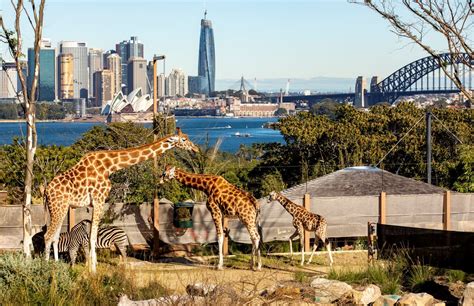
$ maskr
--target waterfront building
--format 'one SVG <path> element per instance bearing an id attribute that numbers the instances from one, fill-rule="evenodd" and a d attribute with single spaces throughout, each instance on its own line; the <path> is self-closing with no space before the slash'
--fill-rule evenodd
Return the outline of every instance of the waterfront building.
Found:
<path id="1" fill-rule="evenodd" d="M 115 75 L 112 70 L 104 69 L 105 70 L 98 71 L 94 73 L 94 80 L 96 92 L 94 94 L 97 102 L 97 106 L 101 106 L 102 109 L 104 109 L 105 105 L 112 100 L 115 94 L 114 88 L 115 86 Z"/>
<path id="2" fill-rule="evenodd" d="M 73 73 L 74 91 L 73 98 L 88 98 L 89 83 L 88 64 L 88 49 L 85 42 L 67 41 L 61 41 L 59 48 L 59 54 L 72 54 L 74 69 Z M 59 71 L 60 76 L 61 75 L 62 71 Z"/>
<path id="3" fill-rule="evenodd" d="M 114 94 L 122 90 L 122 60 L 120 56 L 116 53 L 113 53 L 107 57 L 107 69 L 111 70 L 114 75 L 114 82 L 112 90 L 113 90 Z"/>
<path id="4" fill-rule="evenodd" d="M 157 76 L 157 97 L 162 98 L 160 97 L 165 97 L 167 94 L 165 85 L 166 79 L 165 75 L 162 73 Z"/>
<path id="5" fill-rule="evenodd" d="M 129 59 L 133 57 L 137 57 L 144 58 L 144 45 L 139 41 L 137 36 L 133 36 L 127 41 L 125 40 L 121 42 L 116 44 L 116 53 L 121 57 L 122 61 L 122 78 L 124 85 L 125 83 L 124 93 L 128 93 L 128 63 Z"/>
<path id="6" fill-rule="evenodd" d="M 51 47 L 51 41 L 47 39 L 43 39 L 40 43 L 39 58 L 39 66 L 40 64 L 38 79 L 38 83 L 36 91 L 36 97 L 38 101 L 54 101 L 56 97 L 56 80 L 55 73 L 56 67 L 55 62 L 56 54 L 55 49 Z M 33 80 L 33 76 L 35 64 L 35 57 L 34 48 L 28 48 L 28 73 L 27 80 L 28 92 L 30 92 Z"/>
<path id="7" fill-rule="evenodd" d="M 3 69 L 0 70 L 0 99 L 16 99 L 18 90 L 22 86 L 18 86 L 18 74 L 16 68 L 16 62 L 9 63 L 5 62 L 3 65 Z"/>
<path id="8" fill-rule="evenodd" d="M 184 97 L 188 92 L 188 78 L 186 74 L 180 69 L 173 69 L 169 75 L 167 79 L 167 95 L 170 96 L 179 96 Z"/>
<path id="9" fill-rule="evenodd" d="M 63 53 L 58 56 L 59 66 L 59 99 L 70 99 L 74 98 L 74 58 L 73 54 L 69 53 Z"/>
<path id="10" fill-rule="evenodd" d="M 94 87 L 95 85 L 93 77 L 94 73 L 98 71 L 103 70 L 103 50 L 101 49 L 90 48 L 89 51 L 88 59 L 89 65 L 89 98 L 93 97 L 96 92 L 96 88 Z"/>
<path id="11" fill-rule="evenodd" d="M 127 74 L 128 80 L 128 93 L 130 93 L 136 89 L 141 88 L 144 95 L 147 93 L 148 84 L 147 79 L 147 64 L 145 59 L 140 57 L 133 57 L 129 59 L 128 64 L 127 70 L 128 70 Z"/>
<path id="12" fill-rule="evenodd" d="M 210 95 L 215 91 L 215 54 L 214 37 L 212 25 L 211 21 L 206 19 L 207 12 L 206 10 L 204 17 L 201 21 L 201 27 L 199 48 L 198 71 L 198 76 L 203 77 L 205 81 L 200 87 L 203 91 L 198 93 Z"/>

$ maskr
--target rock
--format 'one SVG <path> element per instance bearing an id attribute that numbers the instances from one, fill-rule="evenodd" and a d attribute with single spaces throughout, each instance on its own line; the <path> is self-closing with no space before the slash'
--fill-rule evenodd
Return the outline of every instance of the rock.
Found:
<path id="1" fill-rule="evenodd" d="M 396 295 L 384 295 L 382 296 L 381 296 L 375 301 L 373 305 L 376 306 L 394 306 L 400 298 L 402 296 Z"/>
<path id="2" fill-rule="evenodd" d="M 351 292 L 352 288 L 351 286 L 343 282 L 335 280 L 330 280 L 323 278 L 314 278 L 311 283 L 311 287 L 313 287 L 315 291 L 315 302 L 320 303 L 331 303 L 343 297 L 347 294 Z"/>
<path id="3" fill-rule="evenodd" d="M 361 291 L 353 289 L 352 292 L 352 297 L 353 303 L 360 305 L 367 305 L 374 302 L 380 297 L 381 297 L 381 291 L 379 287 L 375 285 L 371 284 Z"/>
<path id="4" fill-rule="evenodd" d="M 474 282 L 471 282 L 467 284 L 463 294 L 463 296 L 459 302 L 459 304 L 463 306 L 474 305 Z"/>
<path id="5" fill-rule="evenodd" d="M 194 283 L 196 284 L 188 284 L 186 287 L 186 291 L 189 295 L 194 296 L 207 296 L 213 293 L 217 286 L 212 284 Z"/>
<path id="6" fill-rule="evenodd" d="M 434 300 L 433 296 L 427 293 L 410 293 L 401 297 L 398 301 L 397 305 L 406 306 L 431 306 L 434 302 Z"/>

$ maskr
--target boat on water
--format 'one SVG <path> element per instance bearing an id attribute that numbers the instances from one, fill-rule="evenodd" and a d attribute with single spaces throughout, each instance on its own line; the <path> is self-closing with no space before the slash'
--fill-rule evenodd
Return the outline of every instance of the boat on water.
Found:
<path id="1" fill-rule="evenodd" d="M 233 136 L 238 137 L 251 137 L 251 134 L 249 133 L 245 133 L 235 132 L 233 135 Z"/>

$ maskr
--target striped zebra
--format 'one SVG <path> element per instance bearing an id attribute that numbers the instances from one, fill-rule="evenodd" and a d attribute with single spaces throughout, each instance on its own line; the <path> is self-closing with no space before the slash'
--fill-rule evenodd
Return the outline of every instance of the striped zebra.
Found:
<path id="1" fill-rule="evenodd" d="M 69 252 L 71 263 L 74 266 L 79 248 L 82 248 L 85 254 L 86 258 L 88 258 L 89 252 L 89 236 L 91 224 L 91 220 L 83 220 L 74 226 L 69 233 L 62 233 L 60 234 L 58 246 L 59 252 Z M 120 253 L 121 261 L 126 262 L 126 249 L 129 244 L 128 237 L 123 229 L 113 226 L 108 226 L 106 227 L 100 227 L 98 231 L 98 236 L 96 248 L 101 249 L 110 249 L 113 245 Z"/>

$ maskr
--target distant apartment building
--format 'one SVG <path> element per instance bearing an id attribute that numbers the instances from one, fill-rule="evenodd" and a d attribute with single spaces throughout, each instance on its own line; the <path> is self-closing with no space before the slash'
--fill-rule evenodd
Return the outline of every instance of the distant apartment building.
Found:
<path id="1" fill-rule="evenodd" d="M 205 92 L 206 82 L 206 78 L 202 76 L 189 76 L 188 79 L 188 92 L 194 94 L 200 94 L 204 92 Z"/>
<path id="2" fill-rule="evenodd" d="M 40 42 L 39 59 L 39 67 L 38 82 L 36 90 L 36 97 L 38 101 L 54 101 L 56 97 L 56 54 L 55 49 L 51 47 L 51 40 L 44 39 Z M 28 92 L 30 92 L 33 80 L 35 64 L 35 54 L 33 48 L 28 48 L 28 73 L 27 80 Z"/>
<path id="3" fill-rule="evenodd" d="M 147 63 L 145 59 L 140 57 L 133 57 L 129 59 L 127 68 L 128 72 L 127 71 L 128 83 L 128 93 L 130 93 L 136 89 L 141 88 L 143 94 L 147 94 L 148 83 L 147 80 Z"/>
<path id="4" fill-rule="evenodd" d="M 103 69 L 109 69 L 107 61 L 108 56 L 112 55 L 110 54 L 114 54 L 118 53 L 114 50 L 108 50 L 103 53 Z"/>
<path id="5" fill-rule="evenodd" d="M 0 70 L 0 99 L 13 99 L 17 97 L 17 93 L 20 87 L 18 85 L 18 74 L 16 68 L 16 63 L 3 63 L 3 69 Z"/>
<path id="6" fill-rule="evenodd" d="M 122 90 L 122 85 L 123 81 L 122 76 L 122 60 L 120 56 L 116 53 L 112 54 L 107 57 L 107 69 L 111 70 L 114 75 L 114 82 L 112 90 L 113 90 L 114 94 Z"/>
<path id="7" fill-rule="evenodd" d="M 90 48 L 89 51 L 88 59 L 89 65 L 89 98 L 94 96 L 94 95 L 96 91 L 94 87 L 94 81 L 93 77 L 94 73 L 103 69 L 103 51 L 102 49 L 98 49 Z"/>
<path id="8" fill-rule="evenodd" d="M 106 69 L 104 70 L 98 71 L 94 73 L 94 80 L 96 91 L 93 95 L 96 97 L 97 105 L 103 109 L 108 102 L 112 100 L 115 94 L 114 90 L 115 86 L 115 73 L 110 70 Z"/>
<path id="9" fill-rule="evenodd" d="M 169 75 L 167 79 L 166 86 L 167 84 L 167 95 L 170 96 L 179 96 L 184 97 L 188 92 L 188 80 L 187 76 L 182 70 L 178 69 L 173 69 Z"/>
<path id="10" fill-rule="evenodd" d="M 121 42 L 116 44 L 116 53 L 121 57 L 122 61 L 122 78 L 124 85 L 125 83 L 124 93 L 132 92 L 128 88 L 128 62 L 130 58 L 135 57 L 144 58 L 144 45 L 140 42 L 136 36 L 132 36 L 128 41 L 125 40 Z"/>
<path id="11" fill-rule="evenodd" d="M 59 86 L 59 99 L 74 99 L 74 58 L 73 54 L 67 53 L 63 53 L 58 56 L 59 68 L 59 76 L 58 80 Z"/>
<path id="12" fill-rule="evenodd" d="M 160 97 L 165 97 L 167 94 L 165 85 L 166 83 L 166 78 L 164 74 L 162 73 L 157 76 L 157 97 L 162 98 Z"/>
<path id="13" fill-rule="evenodd" d="M 59 54 L 72 54 L 73 64 L 74 68 L 73 71 L 73 75 L 74 91 L 73 98 L 88 98 L 89 83 L 88 64 L 88 49 L 86 43 L 82 42 L 70 41 L 62 41 L 59 46 Z M 62 73 L 60 68 L 59 75 L 63 74 Z"/>

